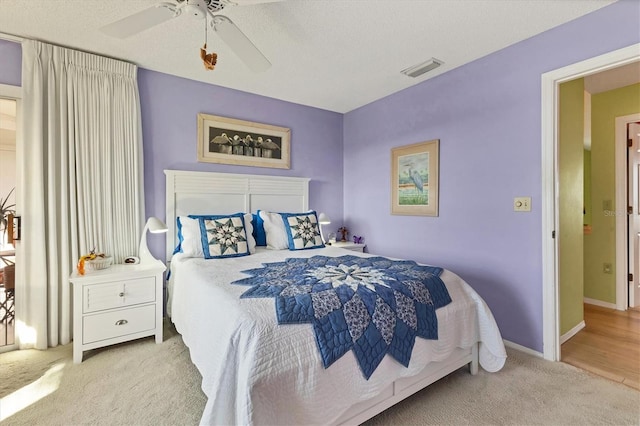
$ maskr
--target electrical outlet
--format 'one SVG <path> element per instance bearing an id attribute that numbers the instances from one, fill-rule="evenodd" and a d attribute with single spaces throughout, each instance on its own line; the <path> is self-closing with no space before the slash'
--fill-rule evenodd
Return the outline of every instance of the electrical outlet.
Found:
<path id="1" fill-rule="evenodd" d="M 530 212 L 531 210 L 531 197 L 515 197 L 514 200 L 514 211 L 521 212 Z"/>
<path id="2" fill-rule="evenodd" d="M 613 270 L 612 265 L 611 263 L 604 263 L 603 266 L 603 272 L 607 274 L 612 274 Z"/>

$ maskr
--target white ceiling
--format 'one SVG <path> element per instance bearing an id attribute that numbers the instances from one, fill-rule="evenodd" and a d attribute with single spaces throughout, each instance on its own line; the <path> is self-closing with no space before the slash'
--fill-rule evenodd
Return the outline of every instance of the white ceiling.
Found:
<path id="1" fill-rule="evenodd" d="M 584 79 L 584 89 L 591 94 L 595 94 L 623 87 L 640 82 L 640 62 L 635 62 L 629 64 L 587 76 Z"/>
<path id="2" fill-rule="evenodd" d="M 36 39 L 130 61 L 144 68 L 297 103 L 344 113 L 457 67 L 610 4 L 612 0 L 291 0 L 275 3 L 247 6 L 229 6 L 221 13 L 232 19 L 274 65 L 268 71 L 255 75 L 210 31 L 208 49 L 218 52 L 218 64 L 214 71 L 205 71 L 198 52 L 204 41 L 204 25 L 184 15 L 124 40 L 109 37 L 98 30 L 102 26 L 157 4 L 159 0 L 0 0 L 0 32 Z M 444 61 L 444 66 L 415 79 L 399 74 L 401 70 L 432 57 Z"/>

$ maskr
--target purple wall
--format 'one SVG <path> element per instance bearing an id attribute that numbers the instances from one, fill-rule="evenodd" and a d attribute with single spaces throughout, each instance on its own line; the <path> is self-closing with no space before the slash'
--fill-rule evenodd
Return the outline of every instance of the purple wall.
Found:
<path id="1" fill-rule="evenodd" d="M 147 70 L 140 68 L 138 76 L 141 103 L 144 146 L 145 180 L 145 202 L 147 215 L 165 219 L 165 177 L 163 170 L 168 169 L 310 177 L 310 208 L 326 212 L 339 227 L 343 216 L 342 204 L 343 190 L 342 114 L 286 102 Z M 291 170 L 214 164 L 196 162 L 197 113 L 206 113 L 291 128 Z M 149 237 L 150 250 L 159 258 L 164 259 L 164 241 L 152 242 Z"/>
<path id="2" fill-rule="evenodd" d="M 22 57 L 21 44 L 0 39 L 0 84 L 4 84 L 16 86 L 21 86 L 21 65 Z"/>
<path id="3" fill-rule="evenodd" d="M 449 268 L 458 274 L 481 294 L 493 311 L 504 338 L 541 352 L 543 336 L 542 323 L 541 160 L 541 74 L 567 65 L 639 42 L 638 19 L 640 15 L 640 1 L 621 1 L 581 18 L 346 114 L 344 120 L 344 209 L 347 226 L 354 232 L 365 236 L 369 251 L 383 255 L 409 258 Z M 440 138 L 440 217 L 396 216 L 390 215 L 390 148 Z M 532 196 L 532 213 L 517 213 L 513 211 L 512 203 L 515 196 Z"/>

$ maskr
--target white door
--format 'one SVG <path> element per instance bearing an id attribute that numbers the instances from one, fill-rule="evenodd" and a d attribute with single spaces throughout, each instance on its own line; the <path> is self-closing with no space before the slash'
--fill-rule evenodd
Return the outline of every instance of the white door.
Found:
<path id="1" fill-rule="evenodd" d="M 640 306 L 640 196 L 640 123 L 635 122 L 627 124 L 627 132 L 628 138 L 631 142 L 628 153 L 628 191 L 628 205 L 630 208 L 628 212 L 629 248 L 628 270 L 633 276 L 629 283 L 629 307 L 635 307 Z"/>

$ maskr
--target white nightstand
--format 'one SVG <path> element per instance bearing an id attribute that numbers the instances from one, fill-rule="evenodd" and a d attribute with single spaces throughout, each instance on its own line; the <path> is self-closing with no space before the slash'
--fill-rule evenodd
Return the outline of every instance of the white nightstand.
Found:
<path id="1" fill-rule="evenodd" d="M 345 241 L 347 242 L 339 242 L 341 241 L 330 244 L 332 247 L 336 247 L 343 248 L 348 250 L 360 252 L 364 252 L 364 247 L 365 249 L 366 245 L 361 243 L 356 243 Z"/>
<path id="2" fill-rule="evenodd" d="M 106 269 L 94 271 L 88 269 L 84 276 L 78 275 L 76 270 L 69 279 L 73 285 L 74 337 L 73 342 L 73 363 L 81 363 L 84 351 L 139 338 L 154 335 L 156 343 L 163 343 L 163 272 L 167 269 L 161 261 L 141 265 L 114 265 Z"/>

